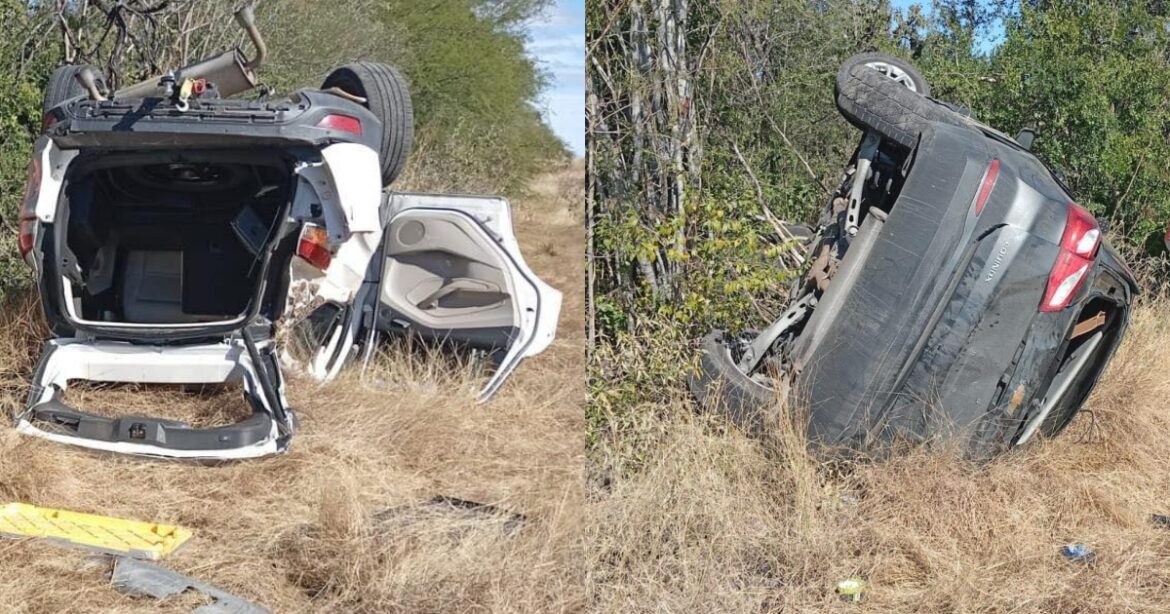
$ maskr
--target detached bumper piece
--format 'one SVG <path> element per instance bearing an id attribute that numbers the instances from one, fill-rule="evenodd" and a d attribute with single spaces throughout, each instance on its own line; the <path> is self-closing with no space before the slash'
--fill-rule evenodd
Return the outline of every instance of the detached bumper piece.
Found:
<path id="1" fill-rule="evenodd" d="M 152 597 L 156 599 L 164 599 L 191 590 L 207 596 L 213 602 L 195 607 L 193 614 L 269 614 L 269 610 L 249 602 L 209 584 L 159 566 L 119 556 L 115 562 L 111 580 L 118 590 L 131 595 Z"/>
<path id="2" fill-rule="evenodd" d="M 17 431 L 53 441 L 97 450 L 139 455 L 200 460 L 229 460 L 254 458 L 286 451 L 296 423 L 285 401 L 283 384 L 270 342 L 259 347 L 249 340 L 239 339 L 206 345 L 149 346 L 118 342 L 55 339 L 48 342 L 35 375 L 27 406 L 17 418 Z M 242 384 L 245 399 L 254 413 L 234 425 L 197 429 L 181 421 L 138 416 L 111 418 L 89 414 L 66 405 L 61 399 L 71 380 L 119 383 L 176 384 Z"/>

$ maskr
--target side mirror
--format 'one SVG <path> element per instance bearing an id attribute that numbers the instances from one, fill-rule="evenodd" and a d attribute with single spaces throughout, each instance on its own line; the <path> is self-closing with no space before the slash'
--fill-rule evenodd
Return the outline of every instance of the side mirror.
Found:
<path id="1" fill-rule="evenodd" d="M 1031 151 L 1036 135 L 1036 131 L 1031 128 L 1022 128 L 1015 138 L 1022 148 L 1026 150 Z"/>

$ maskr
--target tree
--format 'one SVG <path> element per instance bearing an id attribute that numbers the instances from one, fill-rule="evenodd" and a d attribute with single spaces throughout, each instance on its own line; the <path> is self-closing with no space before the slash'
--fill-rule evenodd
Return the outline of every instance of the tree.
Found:
<path id="1" fill-rule="evenodd" d="M 1158 242 L 1170 215 L 1170 178 L 1161 162 L 1170 154 L 1166 126 L 1170 125 L 1170 36 L 1160 2 L 1135 2 L 1075 1 L 1066 0 L 1023 4 L 1018 16 L 1008 21 L 1005 41 L 990 57 L 990 71 L 996 80 L 983 90 L 977 102 L 986 120 L 1008 132 L 1031 126 L 1039 130 L 1036 154 L 1060 171 L 1080 203 L 1112 223 L 1113 234 L 1123 242 L 1161 252 Z"/>

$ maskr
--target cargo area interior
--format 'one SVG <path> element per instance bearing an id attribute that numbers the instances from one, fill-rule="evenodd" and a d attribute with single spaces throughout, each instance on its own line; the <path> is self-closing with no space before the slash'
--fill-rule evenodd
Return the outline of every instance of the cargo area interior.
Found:
<path id="1" fill-rule="evenodd" d="M 77 266 L 61 272 L 71 280 L 73 317 L 85 321 L 165 325 L 231 320 L 246 312 L 254 295 L 268 244 L 291 196 L 292 176 L 289 165 L 271 152 L 124 154 L 96 157 L 77 165 L 67 181 L 65 205 L 58 218 L 66 223 L 65 243 Z"/>
<path id="2" fill-rule="evenodd" d="M 1081 310 L 1067 342 L 1060 356 L 1058 372 L 1050 389 L 1049 394 L 1062 385 L 1066 372 L 1069 379 L 1067 391 L 1062 391 L 1064 399 L 1059 409 L 1065 413 L 1062 419 L 1067 420 L 1088 394 L 1092 386 L 1106 366 L 1106 359 L 1120 340 L 1119 332 L 1122 324 L 1120 305 L 1113 300 L 1103 297 L 1097 297 L 1088 301 Z"/>

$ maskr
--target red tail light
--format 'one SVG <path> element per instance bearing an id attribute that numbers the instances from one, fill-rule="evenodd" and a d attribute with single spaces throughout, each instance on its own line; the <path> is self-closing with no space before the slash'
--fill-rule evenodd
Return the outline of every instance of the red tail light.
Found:
<path id="1" fill-rule="evenodd" d="M 22 219 L 19 223 L 19 234 L 18 241 L 20 254 L 22 258 L 27 257 L 34 247 L 36 226 L 36 219 L 28 220 Z"/>
<path id="2" fill-rule="evenodd" d="M 328 269 L 332 256 L 328 246 L 328 238 L 325 229 L 315 225 L 307 224 L 303 229 L 299 238 L 296 254 L 320 270 Z"/>
<path id="3" fill-rule="evenodd" d="M 37 224 L 35 212 L 37 199 L 39 195 L 41 168 L 39 157 L 34 156 L 29 165 L 26 179 L 25 194 L 19 220 L 19 234 L 18 241 L 19 249 L 22 259 L 33 249 Z"/>
<path id="4" fill-rule="evenodd" d="M 329 114 L 317 124 L 317 127 L 342 131 L 350 133 L 358 136 L 362 136 L 362 126 L 360 120 L 350 116 L 338 114 Z"/>
<path id="5" fill-rule="evenodd" d="M 1067 307 L 1081 286 L 1091 267 L 1093 259 L 1100 243 L 1100 232 L 1097 221 L 1088 211 L 1074 203 L 1069 203 L 1066 225 L 1061 241 L 1059 254 L 1049 276 L 1046 291 L 1040 307 L 1041 311 L 1061 311 Z"/>
<path id="6" fill-rule="evenodd" d="M 50 113 L 45 113 L 42 118 L 42 131 L 46 130 L 54 124 L 56 123 L 57 119 L 55 116 Z"/>
<path id="7" fill-rule="evenodd" d="M 983 179 L 974 205 L 975 215 L 980 215 L 997 181 L 1000 165 L 999 159 L 993 159 L 990 163 L 986 171 Z"/>

